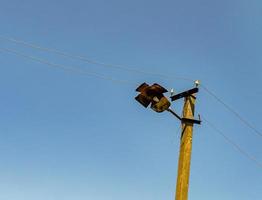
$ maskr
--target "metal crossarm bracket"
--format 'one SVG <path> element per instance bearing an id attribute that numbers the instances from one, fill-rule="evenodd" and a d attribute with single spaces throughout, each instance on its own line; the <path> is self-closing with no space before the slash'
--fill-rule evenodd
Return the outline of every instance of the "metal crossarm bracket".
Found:
<path id="1" fill-rule="evenodd" d="M 199 116 L 199 120 L 187 118 L 181 118 L 181 121 L 186 123 L 199 124 L 200 125 L 201 124 L 200 115 Z"/>
<path id="2" fill-rule="evenodd" d="M 200 90 L 196 87 L 194 88 L 189 90 L 175 95 L 173 96 L 171 96 L 171 100 L 174 101 L 184 97 L 186 97 L 198 92 Z"/>
<path id="3" fill-rule="evenodd" d="M 198 120 L 194 119 L 186 118 L 182 117 L 182 118 L 173 110 L 169 108 L 168 107 L 167 111 L 174 115 L 174 116 L 182 122 L 186 123 L 199 124 L 200 126 L 201 122 L 200 115 L 198 115 L 199 119 Z"/>

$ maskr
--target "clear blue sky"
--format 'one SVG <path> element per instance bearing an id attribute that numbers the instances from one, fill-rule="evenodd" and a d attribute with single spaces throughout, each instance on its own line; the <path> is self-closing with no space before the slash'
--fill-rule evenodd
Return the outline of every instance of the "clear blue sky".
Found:
<path id="1" fill-rule="evenodd" d="M 118 79 L 130 80 L 138 84 L 123 85 L 104 80 L 62 71 L 11 54 L 0 52 L 0 178 L 0 200 L 9 200 L 165 200 L 174 199 L 176 182 L 179 141 L 179 122 L 167 113 L 158 114 L 142 107 L 134 101 L 135 87 L 145 81 L 152 83 L 157 82 L 169 89 L 174 87 L 177 92 L 193 87 L 193 83 L 176 79 L 172 80 L 104 68 L 24 47 L 0 39 L 0 48 L 10 48 L 58 63 L 77 66 Z M 261 86 L 262 72 L 262 3 L 258 0 L 190 0 L 186 1 L 170 0 L 159 1 L 139 0 L 85 0 L 65 1 L 2 0 L 0 8 L 0 22 L 2 35 L 85 56 L 102 62 L 128 65 L 143 70 L 198 79 L 252 123 L 261 132 L 262 94 Z M 240 154 L 204 122 L 202 126 L 196 126 L 194 134 L 189 199 L 196 200 L 262 200 L 262 169 Z M 244 149 L 262 162 L 261 137 L 257 136 L 210 96 L 201 89 L 197 101 L 197 111 L 211 121 Z M 176 103 L 172 106 L 180 112 L 182 104 Z"/>

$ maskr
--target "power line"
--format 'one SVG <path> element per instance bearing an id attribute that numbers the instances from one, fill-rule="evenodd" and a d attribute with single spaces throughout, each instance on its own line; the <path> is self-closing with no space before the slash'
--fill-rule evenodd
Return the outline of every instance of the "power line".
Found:
<path id="1" fill-rule="evenodd" d="M 137 69 L 129 66 L 113 64 L 103 63 L 105 62 L 96 61 L 86 57 L 78 55 L 75 55 L 65 52 L 55 49 L 43 47 L 38 45 L 23 41 L 12 38 L 5 37 L 1 35 L 0 34 L 0 39 L 6 40 L 13 43 L 20 44 L 27 47 L 33 48 L 39 50 L 48 52 L 56 54 L 65 57 L 80 60 L 87 63 L 103 66 L 104 67 L 118 69 L 131 72 L 134 73 L 143 74 L 153 76 L 157 76 L 162 77 L 162 78 L 171 80 L 172 79 L 178 79 L 192 82 L 193 80 L 189 78 L 177 76 L 169 76 L 164 74 L 156 73 L 151 72 Z"/>
<path id="2" fill-rule="evenodd" d="M 219 129 L 213 124 L 206 119 L 206 118 L 202 116 L 202 119 L 214 130 L 225 139 L 227 143 L 233 146 L 237 151 L 250 160 L 255 163 L 258 167 L 262 168 L 262 163 L 256 159 L 257 158 L 252 155 L 251 155 L 244 150 L 237 144 Z"/>
<path id="3" fill-rule="evenodd" d="M 38 45 L 8 37 L 6 37 L 2 35 L 0 35 L 0 39 L 2 39 L 16 44 L 20 44 L 24 46 L 56 54 L 64 57 L 76 59 L 88 63 L 98 65 L 105 67 L 119 69 L 130 72 L 155 76 L 161 77 L 168 80 L 177 79 L 193 82 L 194 80 L 189 78 L 176 76 L 170 76 L 163 74 L 158 73 L 154 73 L 147 71 L 136 69 L 128 66 L 122 65 L 109 64 L 107 63 L 96 61 L 83 56 L 75 55 L 55 49 L 43 47 Z M 222 105 L 236 117 L 245 125 L 255 132 L 257 136 L 262 136 L 262 133 L 257 129 L 249 122 L 236 111 L 231 107 L 225 103 L 222 99 L 218 97 L 215 93 L 210 91 L 205 85 L 201 84 L 200 86 L 211 96 Z"/>
<path id="4" fill-rule="evenodd" d="M 69 71 L 85 75 L 107 80 L 121 84 L 136 84 L 132 82 L 127 80 L 123 80 L 117 79 L 99 74 L 76 68 L 71 66 L 67 66 L 50 62 L 46 60 L 38 58 L 33 56 L 29 56 L 11 49 L 5 48 L 0 48 L 0 51 L 8 52 L 13 54 L 19 56 L 38 62 L 49 66 L 65 70 L 65 71 Z M 245 151 L 228 137 L 219 129 L 206 119 L 202 117 L 204 121 L 218 133 L 230 144 L 243 155 L 254 162 L 261 168 L 262 168 L 262 163 L 259 162 L 256 158 Z M 216 97 L 218 101 L 224 105 L 224 102 L 212 93 L 205 87 L 204 88 L 205 90 Z M 230 111 L 234 112 L 234 109 Z M 228 105 L 226 104 L 225 104 L 226 107 Z"/>
<path id="5" fill-rule="evenodd" d="M 32 56 L 27 55 L 11 49 L 5 48 L 0 48 L 0 51 L 2 51 L 14 54 L 15 55 L 38 62 L 49 66 L 52 67 L 58 68 L 63 70 L 66 71 L 74 72 L 80 74 L 94 77 L 102 79 L 107 80 L 118 83 L 123 84 L 136 84 L 132 82 L 127 80 L 122 80 L 114 78 L 107 76 L 102 75 L 97 73 L 91 72 L 81 69 L 70 66 L 67 66 L 50 62 L 46 60 L 42 59 Z"/>
<path id="6" fill-rule="evenodd" d="M 202 84 L 202 88 L 210 95 L 214 98 L 228 110 L 232 113 L 243 123 L 248 127 L 253 130 L 256 134 L 257 135 L 261 137 L 262 137 L 262 133 L 258 130 L 245 119 L 237 112 L 223 101 L 216 95 L 212 92 L 206 87 L 203 85 Z"/>

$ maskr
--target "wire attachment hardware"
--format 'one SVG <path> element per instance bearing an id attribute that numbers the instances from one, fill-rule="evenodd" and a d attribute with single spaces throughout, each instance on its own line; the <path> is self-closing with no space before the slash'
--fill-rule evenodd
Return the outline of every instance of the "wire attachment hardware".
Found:
<path id="1" fill-rule="evenodd" d="M 197 87 L 191 89 L 180 93 L 172 96 L 170 97 L 171 99 L 171 101 L 175 101 L 182 98 L 186 98 L 186 97 L 190 96 L 194 98 L 196 98 L 196 97 L 192 95 L 196 93 L 199 91 L 199 88 Z M 200 115 L 198 115 L 199 120 L 195 119 L 186 118 L 182 117 L 182 118 L 172 110 L 169 107 L 168 111 L 170 112 L 182 122 L 186 123 L 199 124 L 200 126 L 201 122 Z"/>

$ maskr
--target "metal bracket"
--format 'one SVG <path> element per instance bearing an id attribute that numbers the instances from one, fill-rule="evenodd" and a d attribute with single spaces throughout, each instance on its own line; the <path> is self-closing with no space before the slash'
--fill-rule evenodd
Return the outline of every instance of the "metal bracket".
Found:
<path id="1" fill-rule="evenodd" d="M 184 97 L 187 97 L 193 94 L 198 92 L 199 90 L 200 89 L 196 87 L 194 88 L 181 93 L 177 94 L 173 96 L 171 96 L 171 100 L 174 101 Z"/>
<path id="2" fill-rule="evenodd" d="M 198 115 L 199 119 L 198 120 L 194 119 L 186 118 L 181 118 L 181 121 L 185 123 L 189 123 L 198 124 L 200 125 L 202 121 L 201 122 L 200 115 Z"/>
<path id="3" fill-rule="evenodd" d="M 199 124 L 200 125 L 202 121 L 201 122 L 200 115 L 198 115 L 199 120 L 198 118 L 198 120 L 194 119 L 186 118 L 181 118 L 176 112 L 169 108 L 166 110 L 172 114 L 182 122 L 187 123 Z"/>

